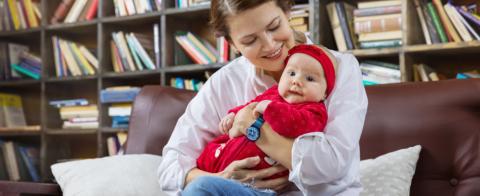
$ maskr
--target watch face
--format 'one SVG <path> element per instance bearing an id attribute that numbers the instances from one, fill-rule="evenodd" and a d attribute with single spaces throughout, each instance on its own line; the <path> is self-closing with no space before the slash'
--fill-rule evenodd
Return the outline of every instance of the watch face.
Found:
<path id="1" fill-rule="evenodd" d="M 249 127 L 247 130 L 247 139 L 251 140 L 249 141 L 254 141 L 258 140 L 260 132 L 258 128 L 254 127 Z"/>

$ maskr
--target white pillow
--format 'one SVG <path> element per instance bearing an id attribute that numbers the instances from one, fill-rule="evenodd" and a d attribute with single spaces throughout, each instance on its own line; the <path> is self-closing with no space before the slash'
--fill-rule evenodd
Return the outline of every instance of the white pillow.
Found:
<path id="1" fill-rule="evenodd" d="M 375 159 L 362 160 L 360 163 L 360 180 L 363 186 L 362 196 L 375 196 L 379 195 L 400 196 L 408 196 L 410 193 L 410 188 L 412 179 L 415 172 L 417 162 L 421 148 L 420 144 L 416 146 L 391 152 L 378 157 Z"/>
<path id="2" fill-rule="evenodd" d="M 156 171 L 161 161 L 161 156 L 142 154 L 144 155 L 128 155 L 116 156 L 60 163 L 55 164 L 51 166 L 52 173 L 60 186 L 64 195 L 68 196 L 72 195 L 81 196 L 111 195 L 120 196 L 135 195 L 158 196 L 167 195 L 161 191 L 157 178 Z"/>

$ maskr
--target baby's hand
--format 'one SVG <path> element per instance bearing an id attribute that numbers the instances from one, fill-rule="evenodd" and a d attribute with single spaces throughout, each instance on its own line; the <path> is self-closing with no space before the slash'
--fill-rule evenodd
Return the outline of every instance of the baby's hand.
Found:
<path id="1" fill-rule="evenodd" d="M 257 117 L 261 114 L 263 114 L 268 106 L 271 102 L 270 100 L 264 100 L 260 102 L 256 105 L 256 106 L 254 110 L 255 114 L 256 118 Z"/>
<path id="2" fill-rule="evenodd" d="M 233 124 L 235 115 L 234 113 L 230 113 L 223 117 L 219 124 L 219 129 L 222 133 L 227 134 L 231 128 Z"/>

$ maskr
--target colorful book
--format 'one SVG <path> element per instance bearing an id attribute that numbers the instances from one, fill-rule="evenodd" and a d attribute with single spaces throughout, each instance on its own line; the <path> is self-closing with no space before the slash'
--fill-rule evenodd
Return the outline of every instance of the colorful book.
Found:
<path id="1" fill-rule="evenodd" d="M 439 33 L 440 41 L 443 43 L 449 42 L 444 28 L 441 22 L 437 12 L 431 2 L 428 3 L 427 4 L 427 8 L 429 13 L 433 20 L 433 23 L 437 32 Z"/>

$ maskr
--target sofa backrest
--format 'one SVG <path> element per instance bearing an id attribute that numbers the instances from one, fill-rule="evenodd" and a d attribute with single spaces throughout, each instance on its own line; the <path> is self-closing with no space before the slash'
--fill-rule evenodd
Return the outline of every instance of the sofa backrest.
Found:
<path id="1" fill-rule="evenodd" d="M 187 105 L 195 94 L 194 92 L 156 85 L 151 85 L 147 86 L 144 86 L 134 102 L 130 121 L 129 130 L 125 153 L 128 154 L 140 154 L 144 153 L 161 155 L 163 147 L 167 143 L 179 117 L 183 114 Z"/>
<path id="2" fill-rule="evenodd" d="M 385 153 L 420 144 L 422 148 L 411 188 L 411 196 L 418 196 L 433 195 L 437 196 L 470 195 L 480 195 L 480 79 L 475 80 L 453 80 L 436 82 L 400 84 L 368 87 L 367 94 L 369 101 L 369 105 L 364 128 L 360 143 L 361 159 L 373 158 Z"/>
<path id="3" fill-rule="evenodd" d="M 362 137 L 360 142 L 362 159 L 373 158 L 386 153 L 419 144 L 423 146 L 411 189 L 412 196 L 434 195 L 438 196 L 467 195 L 480 195 L 480 79 L 476 80 L 454 80 L 426 83 L 406 83 L 390 85 L 371 86 L 367 87 L 367 93 L 369 100 L 369 106 Z M 127 144 L 126 153 L 131 154 L 140 153 L 161 154 L 162 149 L 168 140 L 177 120 L 184 111 L 189 101 L 194 96 L 194 92 L 157 86 L 145 86 L 136 98 L 133 108 Z"/>

